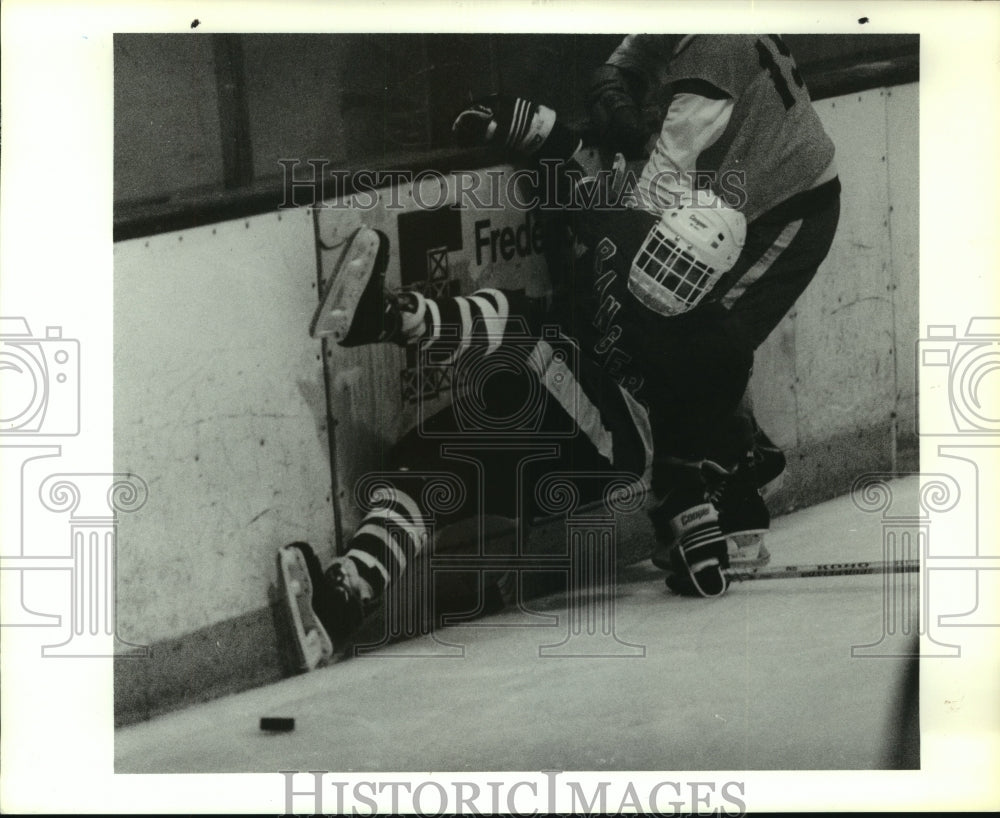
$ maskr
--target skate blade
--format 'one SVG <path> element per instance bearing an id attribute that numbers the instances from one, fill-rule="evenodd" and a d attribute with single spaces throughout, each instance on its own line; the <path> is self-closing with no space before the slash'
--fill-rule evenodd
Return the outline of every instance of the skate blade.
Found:
<path id="1" fill-rule="evenodd" d="M 324 288 L 320 301 L 310 323 L 310 336 L 314 338 L 332 337 L 337 342 L 347 336 L 358 303 L 367 285 L 374 267 L 380 244 L 378 233 L 368 228 L 359 228 L 351 238 Z"/>
<path id="2" fill-rule="evenodd" d="M 300 670 L 310 671 L 329 661 L 334 651 L 332 641 L 311 607 L 312 587 L 308 572 L 301 554 L 294 548 L 283 548 L 277 553 L 279 586 L 294 630 L 295 646 Z"/>

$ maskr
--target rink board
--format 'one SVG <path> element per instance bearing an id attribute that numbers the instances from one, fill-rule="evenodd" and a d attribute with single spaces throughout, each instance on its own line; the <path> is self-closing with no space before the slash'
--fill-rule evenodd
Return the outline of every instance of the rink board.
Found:
<path id="1" fill-rule="evenodd" d="M 386 287 L 418 291 L 431 298 L 467 295 L 483 287 L 525 291 L 529 296 L 542 296 L 550 290 L 542 243 L 542 224 L 536 214 L 512 202 L 529 202 L 531 191 L 515 179 L 509 166 L 480 169 L 474 175 L 428 174 L 422 181 L 361 193 L 351 198 L 332 200 L 314 211 L 321 291 L 354 231 L 363 225 L 383 232 L 390 239 Z M 406 432 L 452 401 L 452 367 L 429 367 L 416 347 L 401 348 L 387 343 L 346 349 L 326 340 L 323 344 L 333 434 L 335 495 L 338 506 L 338 540 L 355 528 L 359 509 L 353 498 L 354 487 L 363 475 L 384 469 L 385 451 Z"/>

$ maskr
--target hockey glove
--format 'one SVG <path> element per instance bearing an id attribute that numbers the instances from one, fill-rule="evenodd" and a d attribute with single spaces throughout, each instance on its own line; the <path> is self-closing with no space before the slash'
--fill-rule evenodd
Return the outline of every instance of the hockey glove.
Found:
<path id="1" fill-rule="evenodd" d="M 664 509 L 672 505 L 669 501 L 650 513 L 659 537 L 669 536 L 669 571 L 665 583 L 675 593 L 686 596 L 716 597 L 722 595 L 728 589 L 728 579 L 724 571 L 729 565 L 727 543 L 719 527 L 718 514 L 713 504 L 707 501 L 692 505 L 669 517 L 667 521 L 659 519 Z"/>
<path id="2" fill-rule="evenodd" d="M 611 149 L 622 152 L 628 160 L 644 157 L 649 135 L 643 125 L 643 119 L 625 73 L 615 66 L 606 64 L 595 70 L 587 96 L 587 106 L 601 142 Z"/>
<path id="3" fill-rule="evenodd" d="M 459 143 L 466 146 L 489 145 L 500 147 L 525 155 L 567 160 L 576 152 L 580 145 L 579 137 L 562 124 L 557 122 L 556 111 L 523 99 L 496 94 L 476 101 L 457 116 L 451 127 Z"/>
<path id="4" fill-rule="evenodd" d="M 729 563 L 726 540 L 721 538 L 709 544 L 689 547 L 679 544 L 671 548 L 670 557 L 672 573 L 668 573 L 665 582 L 668 588 L 678 595 L 711 598 L 723 595 L 728 588 L 729 581 L 724 569 Z"/>

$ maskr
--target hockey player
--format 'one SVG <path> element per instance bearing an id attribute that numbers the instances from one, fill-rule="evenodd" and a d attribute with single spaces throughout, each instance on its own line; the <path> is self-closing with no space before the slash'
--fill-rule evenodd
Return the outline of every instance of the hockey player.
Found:
<path id="1" fill-rule="evenodd" d="M 746 243 L 736 264 L 720 279 L 706 299 L 721 305 L 743 326 L 754 350 L 766 339 L 812 279 L 831 246 L 839 218 L 840 188 L 832 144 L 811 104 L 808 92 L 787 46 L 777 35 L 628 35 L 595 75 L 587 102 L 604 146 L 624 153 L 638 171 L 637 193 L 652 212 L 671 205 L 678 188 L 707 185 L 744 214 L 748 222 Z M 757 425 L 746 395 L 738 411 L 721 425 L 710 457 L 724 469 L 723 501 L 740 520 L 733 528 L 751 532 L 768 528 L 768 512 L 756 490 L 783 472 L 785 457 Z M 644 117 L 651 110 L 659 127 L 654 142 Z M 653 556 L 656 564 L 667 564 L 663 551 Z"/>
<path id="2" fill-rule="evenodd" d="M 364 227 L 356 233 L 323 298 L 322 315 L 327 332 L 343 347 L 373 343 L 418 344 L 437 361 L 474 360 L 488 371 L 491 356 L 504 357 L 501 378 L 484 380 L 490 390 L 479 399 L 498 418 L 510 418 L 534 395 L 543 394 L 540 422 L 523 436 L 525 445 L 552 439 L 554 457 L 521 459 L 525 446 L 507 435 L 503 447 L 484 447 L 476 465 L 441 458 L 442 440 L 461 441 L 467 432 L 454 405 L 426 421 L 422 430 L 406 435 L 390 452 L 391 486 L 367 509 L 344 554 L 324 569 L 308 544 L 286 545 L 281 557 L 312 591 L 312 609 L 335 644 L 349 636 L 411 562 L 429 546 L 420 472 L 445 470 L 474 486 L 478 471 L 510 475 L 515 488 L 490 486 L 479 508 L 474 491 L 435 523 L 442 526 L 475 514 L 525 515 L 531 511 L 531 490 L 546 473 L 633 474 L 649 483 L 658 503 L 651 513 L 656 530 L 672 543 L 669 584 L 679 593 L 712 597 L 725 592 L 729 559 L 718 510 L 700 466 L 715 428 L 733 411 L 747 383 L 752 355 L 741 328 L 719 304 L 702 304 L 705 296 L 738 258 L 746 228 L 743 216 L 709 196 L 699 207 L 691 201 L 658 213 L 632 207 L 582 215 L 576 238 L 581 255 L 575 259 L 573 298 L 551 314 L 521 292 L 485 289 L 466 296 L 430 299 L 416 292 L 385 292 L 388 239 Z M 504 145 L 522 155 L 568 162 L 580 145 L 578 137 L 558 120 L 553 110 L 523 100 L 494 97 L 461 113 L 454 127 L 465 142 Z M 571 341 L 575 362 L 553 351 Z M 511 355 L 524 363 L 510 372 Z M 543 328 L 555 321 L 560 337 Z"/>

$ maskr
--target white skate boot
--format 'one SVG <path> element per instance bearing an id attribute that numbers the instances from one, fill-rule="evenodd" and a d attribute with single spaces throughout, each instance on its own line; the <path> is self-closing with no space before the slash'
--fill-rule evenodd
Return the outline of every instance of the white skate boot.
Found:
<path id="1" fill-rule="evenodd" d="M 371 611 L 373 595 L 370 585 L 361 578 L 352 559 L 344 557 L 334 559 L 324 572 L 312 546 L 303 542 L 296 542 L 280 548 L 277 555 L 279 589 L 291 627 L 299 670 L 307 671 L 328 663 L 337 651 L 341 650 L 345 641 L 361 624 Z"/>

